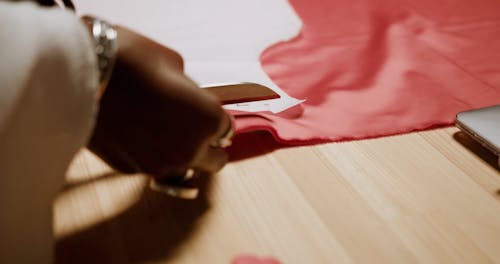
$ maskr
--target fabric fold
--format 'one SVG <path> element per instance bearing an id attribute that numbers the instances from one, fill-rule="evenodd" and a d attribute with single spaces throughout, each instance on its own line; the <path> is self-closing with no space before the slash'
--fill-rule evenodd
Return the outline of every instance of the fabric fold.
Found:
<path id="1" fill-rule="evenodd" d="M 290 109 L 281 114 L 257 113 L 252 117 L 237 118 L 237 128 L 240 133 L 257 129 L 271 131 L 279 142 L 293 144 L 309 144 L 384 136 L 449 125 L 453 124 L 457 112 L 500 103 L 500 14 L 495 11 L 500 9 L 500 1 L 483 1 L 479 3 L 468 0 L 451 0 L 438 4 L 430 0 L 398 1 L 387 0 L 379 1 L 360 0 L 354 1 L 343 0 L 321 1 L 291 0 L 291 4 L 303 22 L 302 31 L 296 38 L 273 45 L 262 53 L 261 62 L 265 71 L 279 87 L 294 97 L 307 99 L 298 110 Z"/>

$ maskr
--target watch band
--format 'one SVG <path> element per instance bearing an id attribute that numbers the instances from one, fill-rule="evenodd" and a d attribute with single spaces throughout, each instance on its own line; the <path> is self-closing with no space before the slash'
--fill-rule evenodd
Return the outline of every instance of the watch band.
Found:
<path id="1" fill-rule="evenodd" d="M 97 58 L 97 64 L 99 71 L 99 79 L 100 87 L 98 96 L 100 97 L 104 91 L 107 84 L 111 76 L 116 58 L 117 50 L 117 31 L 112 26 L 112 25 L 100 19 L 89 16 L 84 16 L 82 19 L 89 29 Z"/>

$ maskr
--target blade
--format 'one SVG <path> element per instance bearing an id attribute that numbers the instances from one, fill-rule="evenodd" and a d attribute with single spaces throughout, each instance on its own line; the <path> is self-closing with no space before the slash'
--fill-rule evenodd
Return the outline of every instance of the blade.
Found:
<path id="1" fill-rule="evenodd" d="M 230 104 L 247 102 L 258 101 L 262 100 L 275 99 L 280 97 L 276 92 L 265 86 L 259 84 L 253 83 L 232 83 L 230 84 L 225 84 L 205 86 L 201 88 L 203 88 L 216 96 L 221 102 L 221 104 Z"/>

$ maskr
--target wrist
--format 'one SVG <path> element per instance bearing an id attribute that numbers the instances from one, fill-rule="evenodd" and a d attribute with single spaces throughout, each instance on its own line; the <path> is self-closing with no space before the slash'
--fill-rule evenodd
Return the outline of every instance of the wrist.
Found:
<path id="1" fill-rule="evenodd" d="M 111 77 L 116 59 L 118 46 L 117 43 L 117 31 L 113 28 L 111 24 L 97 18 L 89 16 L 85 16 L 81 18 L 89 31 L 92 41 L 97 60 L 97 65 L 99 72 L 99 87 L 97 95 L 99 99 L 104 92 Z"/>

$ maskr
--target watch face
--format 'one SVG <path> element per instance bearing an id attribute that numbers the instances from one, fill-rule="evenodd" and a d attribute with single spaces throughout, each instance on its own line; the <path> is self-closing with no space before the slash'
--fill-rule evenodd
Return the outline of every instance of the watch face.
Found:
<path id="1" fill-rule="evenodd" d="M 484 146 L 497 155 L 500 155 L 500 105 L 462 112 L 457 115 L 456 124 L 461 130 L 468 134 Z"/>

